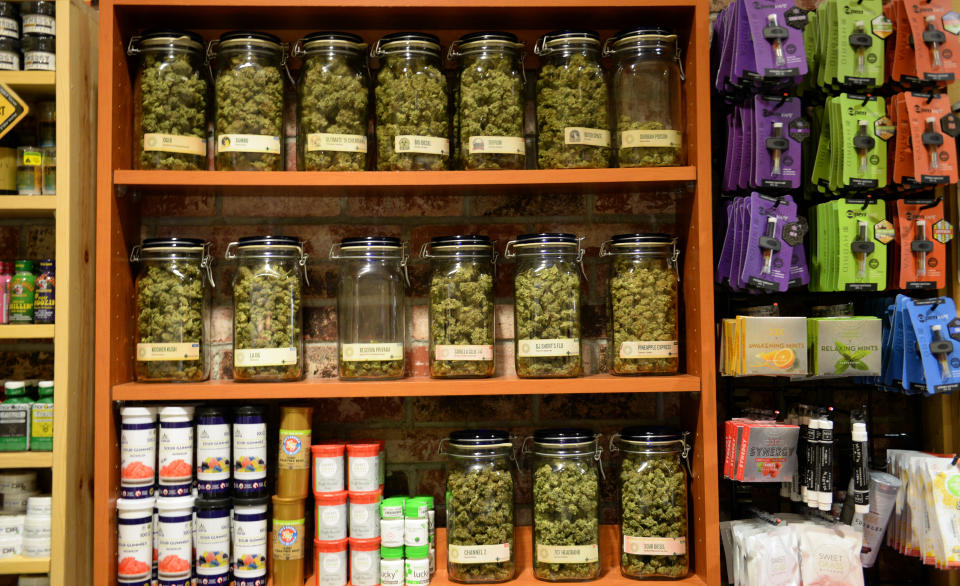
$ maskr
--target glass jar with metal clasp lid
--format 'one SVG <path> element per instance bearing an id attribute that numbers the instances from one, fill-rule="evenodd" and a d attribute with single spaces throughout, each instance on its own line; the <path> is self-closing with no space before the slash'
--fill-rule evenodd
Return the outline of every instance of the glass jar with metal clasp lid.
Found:
<path id="1" fill-rule="evenodd" d="M 676 237 L 664 234 L 620 234 L 600 246 L 600 256 L 611 258 L 611 270 L 608 282 L 607 303 L 609 349 L 608 356 L 610 373 L 619 375 L 642 374 L 677 374 L 679 362 L 679 276 L 677 260 L 679 255 Z"/>
<path id="2" fill-rule="evenodd" d="M 682 93 L 683 72 L 677 44 L 677 36 L 666 29 L 642 27 L 623 31 L 606 41 L 603 55 L 614 57 L 615 65 L 612 82 L 614 121 L 616 129 L 617 167 L 672 166 L 685 164 L 684 121 Z"/>
<path id="3" fill-rule="evenodd" d="M 295 237 L 283 236 L 255 236 L 242 238 L 227 245 L 226 260 L 236 260 L 237 268 L 233 282 L 233 321 L 234 381 L 285 381 L 298 380 L 303 374 L 302 297 L 303 282 L 307 281 L 306 266 L 307 258 L 302 241 Z"/>
<path id="4" fill-rule="evenodd" d="M 620 520 L 621 526 L 620 565 L 622 576 L 643 580 L 681 579 L 689 574 L 687 473 L 689 469 L 688 457 L 690 448 L 686 440 L 688 434 L 671 427 L 650 426 L 646 427 L 629 427 L 610 438 L 610 453 L 620 453 Z"/>
<path id="5" fill-rule="evenodd" d="M 405 345 L 406 333 L 405 286 L 410 284 L 407 269 L 408 254 L 407 245 L 398 238 L 379 236 L 345 238 L 331 247 L 329 258 L 338 261 L 337 302 L 339 361 L 339 376 L 345 380 L 370 380 L 403 378 L 405 369 Z"/>

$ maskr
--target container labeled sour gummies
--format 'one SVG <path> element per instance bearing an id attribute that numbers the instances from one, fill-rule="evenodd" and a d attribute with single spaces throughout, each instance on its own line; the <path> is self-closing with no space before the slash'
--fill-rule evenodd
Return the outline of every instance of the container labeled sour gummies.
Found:
<path id="1" fill-rule="evenodd" d="M 304 566 L 305 544 L 309 541 L 305 531 L 305 498 L 284 498 L 273 496 L 273 525 L 272 566 L 271 571 L 274 586 L 301 586 L 304 582 Z"/>
<path id="2" fill-rule="evenodd" d="M 330 541 L 314 541 L 315 562 L 314 567 L 317 577 L 317 586 L 346 586 L 348 570 L 348 556 L 347 552 L 348 540 L 345 538 L 340 540 Z"/>
<path id="3" fill-rule="evenodd" d="M 195 409 L 191 406 L 169 406 L 161 408 L 159 416 L 160 421 L 158 447 L 159 483 L 159 496 L 164 497 L 175 497 L 188 495 L 191 493 L 193 478 L 194 438 L 193 415 Z"/>
<path id="4" fill-rule="evenodd" d="M 254 406 L 246 406 L 236 409 L 233 430 L 233 456 L 234 496 L 249 498 L 266 496 L 267 464 L 267 428 L 262 409 Z"/>
<path id="5" fill-rule="evenodd" d="M 224 409 L 210 406 L 198 409 L 196 420 L 197 486 L 200 496 L 212 498 L 229 494 L 231 486 L 230 482 L 231 468 L 231 447 L 232 437 L 229 417 Z"/>
<path id="6" fill-rule="evenodd" d="M 277 495 L 284 498 L 306 498 L 310 492 L 309 483 L 313 408 L 302 406 L 281 407 L 281 420 L 279 434 L 278 474 Z"/>
<path id="7" fill-rule="evenodd" d="M 123 407 L 121 411 L 120 454 L 121 475 L 120 482 L 120 497 L 125 498 L 136 499 L 152 497 L 155 489 L 157 436 L 156 427 L 156 409 L 152 407 Z"/>
<path id="8" fill-rule="evenodd" d="M 230 498 L 201 498 L 196 500 L 195 541 L 195 561 L 198 586 L 221 586 L 228 583 L 230 567 L 231 525 L 230 517 L 231 503 Z"/>
<path id="9" fill-rule="evenodd" d="M 190 586 L 193 566 L 193 530 L 194 496 L 179 496 L 169 498 L 161 497 L 157 499 L 158 516 L 157 541 L 158 570 L 160 583 L 166 586 Z"/>
<path id="10" fill-rule="evenodd" d="M 316 539 L 320 541 L 337 541 L 347 537 L 348 514 L 347 502 L 348 498 L 347 490 L 329 493 L 315 493 L 314 498 L 316 509 L 315 521 L 316 531 Z"/>
<path id="11" fill-rule="evenodd" d="M 119 582 L 124 585 L 149 586 L 151 581 L 153 552 L 153 520 L 154 498 L 131 499 L 119 498 L 117 502 L 118 518 L 117 549 L 118 556 L 117 577 Z"/>
<path id="12" fill-rule="evenodd" d="M 345 472 L 344 461 L 345 445 L 338 443 L 326 443 L 311 446 L 313 461 L 313 493 L 326 493 L 343 491 L 345 487 Z"/>
<path id="13" fill-rule="evenodd" d="M 234 498 L 232 546 L 234 586 L 265 586 L 267 579 L 267 509 L 269 497 L 257 498 Z"/>

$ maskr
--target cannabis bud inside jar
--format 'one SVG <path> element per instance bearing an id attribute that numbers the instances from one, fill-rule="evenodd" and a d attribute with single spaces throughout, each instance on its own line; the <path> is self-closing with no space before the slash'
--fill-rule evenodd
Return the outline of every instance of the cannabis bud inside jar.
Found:
<path id="1" fill-rule="evenodd" d="M 207 168 L 207 139 L 208 81 L 202 58 L 203 39 L 192 31 L 153 31 L 131 39 L 127 54 L 141 56 L 137 78 L 134 88 L 135 143 L 140 145 L 139 155 L 136 159 L 137 169 L 196 170 Z"/>
<path id="2" fill-rule="evenodd" d="M 446 487 L 448 574 L 453 581 L 464 583 L 493 583 L 509 581 L 515 574 L 514 523 L 514 485 L 513 472 L 515 465 L 513 446 L 507 432 L 486 430 L 464 430 L 452 433 L 446 442 L 447 468 Z"/>
<path id="3" fill-rule="evenodd" d="M 599 537 L 599 455 L 598 436 L 587 429 L 537 430 L 532 438 L 534 553 L 534 573 L 538 579 L 550 581 L 582 581 L 598 577 L 600 570 Z"/>
<path id="4" fill-rule="evenodd" d="M 488 237 L 473 235 L 434 237 L 430 243 L 425 243 L 420 256 L 431 260 L 429 321 L 430 335 L 430 360 L 431 376 L 438 378 L 479 377 L 493 376 L 494 371 L 494 305 L 493 288 L 495 265 L 493 245 Z"/>
<path id="5" fill-rule="evenodd" d="M 208 253 L 210 244 L 198 239 L 174 238 L 154 238 L 145 240 L 131 251 L 131 261 L 140 264 L 136 284 L 136 354 L 135 373 L 138 381 L 175 381 L 180 382 L 204 380 L 208 375 L 207 337 L 210 299 L 208 284 L 213 287 L 212 262 Z"/>
<path id="6" fill-rule="evenodd" d="M 687 545 L 687 478 L 684 463 L 689 449 L 682 435 L 676 429 L 660 427 L 631 427 L 623 430 L 620 435 L 621 471 L 620 475 L 621 521 L 620 568 L 624 576 L 641 579 L 682 578 L 690 572 Z M 611 450 L 616 452 L 615 439 L 611 438 Z"/>
<path id="7" fill-rule="evenodd" d="M 216 53 L 216 109 L 215 120 L 216 166 L 217 170 L 248 171 L 284 170 L 283 130 L 284 126 L 284 81 L 285 51 L 280 39 L 267 33 L 251 32 L 231 32 L 222 34 L 219 41 L 212 41 L 207 53 Z"/>
<path id="8" fill-rule="evenodd" d="M 378 145 L 378 159 L 377 166 L 379 170 L 441 170 L 447 167 L 450 154 L 449 98 L 446 78 L 442 70 L 440 42 L 436 36 L 424 33 L 395 33 L 381 38 L 371 51 L 371 57 L 380 58 L 380 69 L 377 75 L 376 100 L 376 130 Z"/>
<path id="9" fill-rule="evenodd" d="M 302 316 L 302 286 L 306 273 L 306 258 L 301 240 L 285 236 L 257 236 L 242 238 L 228 245 L 225 258 L 238 261 L 233 283 L 233 300 L 234 308 L 233 325 L 234 379 L 238 381 L 283 381 L 300 379 L 303 371 Z"/>
<path id="10" fill-rule="evenodd" d="M 607 303 L 610 371 L 614 374 L 677 374 L 679 361 L 678 324 L 678 280 L 676 238 L 663 234 L 623 234 L 603 243 L 600 250 L 600 256 L 612 259 L 612 269 L 608 283 Z"/>
<path id="11" fill-rule="evenodd" d="M 365 58 L 366 45 L 360 37 L 349 33 L 333 32 L 319 32 L 308 35 L 294 46 L 293 54 L 303 60 L 297 91 L 298 107 L 298 169 L 312 171 L 361 171 L 366 169 L 368 116 L 369 78 Z"/>
<path id="12" fill-rule="evenodd" d="M 521 377 L 575 377 L 582 373 L 581 350 L 581 265 L 583 252 L 580 246 L 580 238 L 572 234 L 557 233 L 525 234 L 507 244 L 504 256 L 517 258 L 514 278 L 515 294 L 514 318 L 515 324 L 515 358 L 517 375 Z"/>
<path id="13" fill-rule="evenodd" d="M 538 165 L 541 169 L 560 168 L 607 168 L 610 164 L 610 119 L 608 103 L 608 89 L 605 74 L 599 60 L 601 47 L 598 35 L 591 31 L 556 31 L 541 38 L 534 50 L 542 61 L 537 86 Z"/>

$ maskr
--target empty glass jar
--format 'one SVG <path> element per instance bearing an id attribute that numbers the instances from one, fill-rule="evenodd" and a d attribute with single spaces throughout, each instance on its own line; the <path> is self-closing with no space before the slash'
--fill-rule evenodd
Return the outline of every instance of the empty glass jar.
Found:
<path id="1" fill-rule="evenodd" d="M 494 374 L 494 296 L 493 289 L 496 253 L 490 240 L 487 236 L 464 235 L 433 238 L 430 243 L 424 243 L 420 256 L 431 260 L 429 321 L 430 337 L 429 361 L 432 376 L 438 378 L 487 377 Z"/>
<path id="2" fill-rule="evenodd" d="M 681 85 L 684 78 L 678 51 L 676 35 L 662 28 L 638 28 L 624 31 L 609 39 L 604 48 L 604 56 L 614 56 L 616 65 L 613 75 L 613 103 L 617 150 L 617 163 L 619 167 L 669 166 L 685 164 L 686 149 L 683 138 L 684 122 Z"/>
<path id="3" fill-rule="evenodd" d="M 608 282 L 607 303 L 609 348 L 608 355 L 610 372 L 614 374 L 677 374 L 679 361 L 678 324 L 678 291 L 679 277 L 677 263 L 679 252 L 676 238 L 665 234 L 623 234 L 601 244 L 600 256 L 612 258 L 612 266 Z"/>
<path id="4" fill-rule="evenodd" d="M 297 380 L 303 375 L 302 289 L 306 274 L 306 255 L 301 241 L 295 237 L 281 236 L 256 236 L 243 238 L 229 244 L 226 251 L 226 259 L 238 261 L 233 283 L 233 339 L 234 381 L 282 381 Z"/>
<path id="5" fill-rule="evenodd" d="M 409 282 L 406 268 L 408 257 L 406 245 L 399 238 L 375 236 L 346 238 L 331 247 L 329 258 L 338 261 L 337 303 L 339 364 L 339 378 L 346 380 L 370 380 L 403 378 L 405 362 L 405 285 Z"/>

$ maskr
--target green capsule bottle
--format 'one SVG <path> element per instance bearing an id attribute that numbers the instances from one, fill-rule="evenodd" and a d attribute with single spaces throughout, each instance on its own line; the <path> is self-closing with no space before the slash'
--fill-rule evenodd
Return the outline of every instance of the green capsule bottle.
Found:
<path id="1" fill-rule="evenodd" d="M 30 418 L 32 401 L 26 394 L 26 388 L 23 381 L 9 381 L 4 384 L 5 398 L 0 407 L 0 451 L 25 451 L 29 449 L 30 429 Z"/>
<path id="2" fill-rule="evenodd" d="M 54 386 L 53 381 L 39 381 L 38 388 L 38 400 L 32 404 L 30 430 L 30 451 L 52 451 L 53 445 L 54 401 Z"/>

